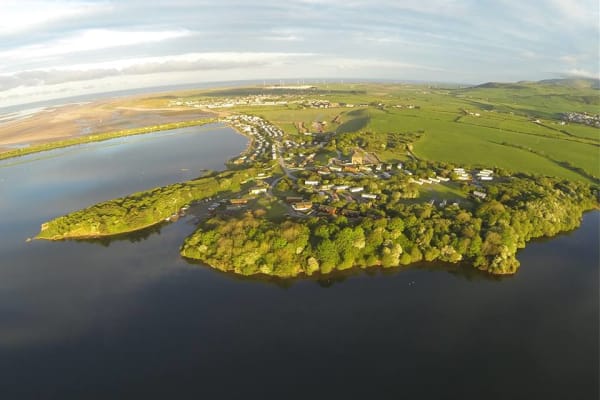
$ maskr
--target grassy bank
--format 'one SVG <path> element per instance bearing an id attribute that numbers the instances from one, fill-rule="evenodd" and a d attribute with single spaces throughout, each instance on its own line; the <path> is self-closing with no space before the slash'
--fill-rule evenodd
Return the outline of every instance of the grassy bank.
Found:
<path id="1" fill-rule="evenodd" d="M 84 209 L 62 216 L 43 224 L 41 230 L 35 239 L 59 240 L 111 236 L 140 230 L 159 223 L 174 214 L 179 212 L 183 206 L 192 202 L 222 194 L 239 192 L 243 183 L 255 176 L 255 170 L 251 168 L 237 171 L 227 171 L 217 174 L 132 194 L 128 196 L 100 203 Z"/>

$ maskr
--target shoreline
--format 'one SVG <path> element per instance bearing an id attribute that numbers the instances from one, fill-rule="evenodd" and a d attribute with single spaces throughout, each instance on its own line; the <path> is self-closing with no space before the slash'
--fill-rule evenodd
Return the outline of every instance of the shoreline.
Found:
<path id="1" fill-rule="evenodd" d="M 146 134 L 188 127 L 199 126 L 217 122 L 218 120 L 214 118 L 196 120 L 175 122 L 166 124 L 154 125 L 117 131 L 104 132 L 83 136 L 40 144 L 7 151 L 0 153 L 0 160 L 4 160 L 47 151 L 90 143 L 105 141 L 122 137 L 141 135 Z"/>
<path id="2" fill-rule="evenodd" d="M 301 270 L 297 274 L 285 275 L 271 274 L 260 272 L 249 274 L 244 274 L 222 265 L 214 265 L 203 259 L 183 254 L 180 250 L 180 256 L 189 262 L 201 264 L 221 273 L 233 275 L 242 279 L 257 280 L 272 280 L 283 281 L 313 279 L 317 279 L 322 278 L 326 279 L 349 273 L 376 271 L 380 272 L 397 270 L 407 268 L 413 268 L 430 264 L 440 263 L 444 263 L 456 269 L 463 268 L 468 268 L 492 279 L 499 279 L 506 277 L 514 276 L 519 272 L 519 268 L 510 272 L 500 272 L 493 270 L 479 268 L 474 265 L 472 260 L 444 261 L 437 260 L 433 261 L 420 260 L 411 262 L 407 264 L 401 264 L 390 267 L 383 267 L 380 259 L 378 263 L 366 266 L 354 265 L 352 267 L 344 269 L 334 269 L 326 273 L 319 271 L 311 273 Z M 520 251 L 524 250 L 531 244 L 540 243 L 553 240 L 561 236 L 568 235 L 580 229 L 585 216 L 593 212 L 600 212 L 600 205 L 584 211 L 578 225 L 572 229 L 560 231 L 551 236 L 543 236 L 532 238 L 528 241 L 524 247 L 518 248 L 515 257 L 517 256 Z"/>

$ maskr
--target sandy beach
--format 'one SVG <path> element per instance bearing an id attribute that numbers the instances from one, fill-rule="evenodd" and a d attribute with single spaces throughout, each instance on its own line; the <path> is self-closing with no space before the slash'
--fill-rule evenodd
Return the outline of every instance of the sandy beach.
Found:
<path id="1" fill-rule="evenodd" d="M 143 99 L 125 98 L 124 99 L 108 100 L 83 104 L 73 104 L 36 110 L 31 114 L 25 114 L 14 119 L 0 119 L 0 153 L 19 147 L 65 139 L 78 136 L 167 123 L 173 122 L 195 120 L 215 115 L 204 110 L 194 109 L 168 108 L 163 105 L 144 104 Z"/>

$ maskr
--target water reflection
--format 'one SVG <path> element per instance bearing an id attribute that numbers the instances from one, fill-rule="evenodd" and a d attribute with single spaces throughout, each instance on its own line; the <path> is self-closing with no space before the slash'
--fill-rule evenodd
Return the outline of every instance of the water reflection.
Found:
<path id="1" fill-rule="evenodd" d="M 467 263 L 457 264 L 439 262 L 435 263 L 417 263 L 405 266 L 386 268 L 376 266 L 367 268 L 352 268 L 344 270 L 337 270 L 327 274 L 315 273 L 311 276 L 303 275 L 293 278 L 284 278 L 260 274 L 246 276 L 215 269 L 199 261 L 185 258 L 185 262 L 194 267 L 211 269 L 215 273 L 225 278 L 241 282 L 271 284 L 278 287 L 288 288 L 300 282 L 312 282 L 323 288 L 329 288 L 347 281 L 352 278 L 367 277 L 371 278 L 392 277 L 410 272 L 425 273 L 447 273 L 457 278 L 469 281 L 482 281 L 499 282 L 509 279 L 513 276 L 496 276 L 477 269 Z"/>
<path id="2" fill-rule="evenodd" d="M 244 148 L 246 139 L 229 131 L 204 129 L 188 135 L 173 135 L 166 141 L 124 142 L 129 149 L 112 158 L 90 151 L 0 167 L 0 377 L 2 398 L 171 398 L 175 392 L 180 397 L 287 397 L 291 392 L 298 397 L 332 397 L 446 398 L 449 393 L 465 398 L 598 398 L 598 236 L 599 212 L 587 213 L 582 228 L 549 241 L 533 242 L 517 256 L 522 263 L 518 275 L 499 279 L 463 265 L 427 264 L 391 269 L 358 269 L 304 279 L 288 280 L 246 278 L 224 273 L 183 259 L 178 252 L 181 241 L 195 229 L 193 213 L 177 222 L 105 242 L 23 242 L 38 230 L 40 222 L 90 204 L 186 178 L 180 169 L 221 169 L 224 161 Z"/>
<path id="3" fill-rule="evenodd" d="M 218 124 L 150 134 L 145 137 L 130 137 L 57 150 L 0 162 L 0 255 L 0 350 L 58 341 L 85 332 L 101 320 L 107 323 L 135 312 L 136 293 L 185 265 L 179 257 L 178 248 L 184 237 L 191 233 L 193 226 L 185 223 L 157 225 L 146 230 L 105 240 L 47 242 L 38 240 L 27 244 L 24 239 L 36 235 L 42 222 L 101 201 L 200 176 L 209 170 L 222 170 L 225 161 L 245 148 L 248 139 Z"/>
<path id="4" fill-rule="evenodd" d="M 163 228 L 169 224 L 169 222 L 162 222 L 155 225 L 134 232 L 115 235 L 107 237 L 89 238 L 69 240 L 75 242 L 84 242 L 99 245 L 105 247 L 110 247 L 111 243 L 115 242 L 124 241 L 131 243 L 137 243 L 146 240 L 153 235 L 160 235 Z"/>

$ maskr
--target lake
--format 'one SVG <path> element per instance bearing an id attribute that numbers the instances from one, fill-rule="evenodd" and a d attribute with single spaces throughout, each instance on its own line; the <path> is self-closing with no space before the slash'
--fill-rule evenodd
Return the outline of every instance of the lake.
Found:
<path id="1" fill-rule="evenodd" d="M 579 230 L 532 243 L 517 255 L 522 265 L 516 276 L 494 278 L 468 267 L 439 264 L 422 264 L 408 268 L 348 272 L 330 277 L 286 281 L 239 278 L 181 259 L 177 248 L 195 228 L 194 210 L 176 223 L 111 241 L 24 242 L 48 219 L 106 199 L 199 176 L 206 169 L 224 169 L 224 162 L 244 149 L 248 140 L 228 128 L 215 124 L 83 145 L 0 162 L 0 393 L 3 399 L 260 398 L 381 398 L 598 399 L 599 255 L 598 251 L 600 212 L 587 213 Z"/>

